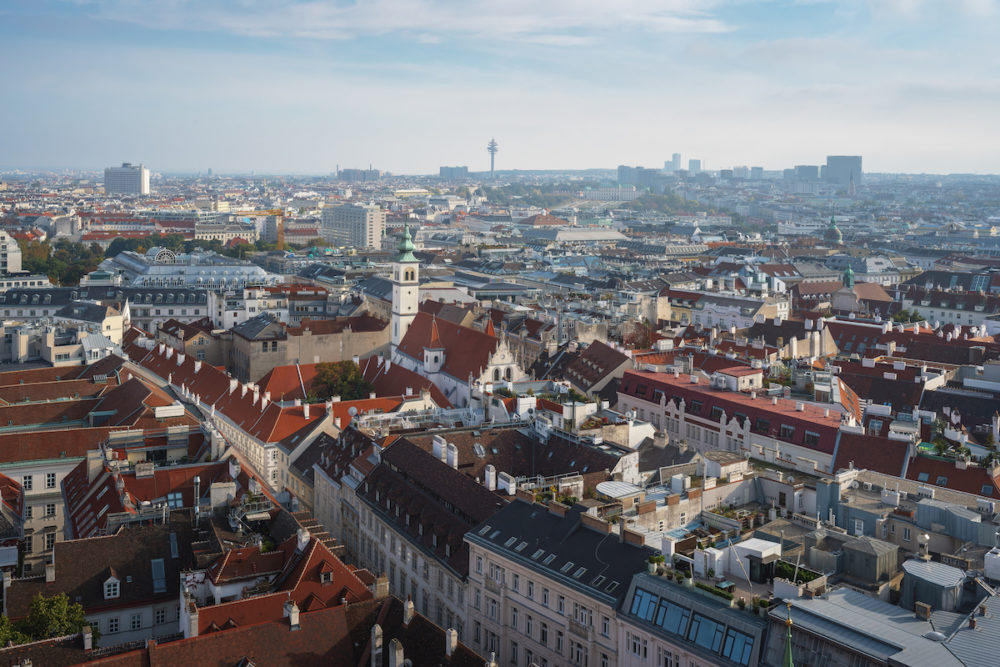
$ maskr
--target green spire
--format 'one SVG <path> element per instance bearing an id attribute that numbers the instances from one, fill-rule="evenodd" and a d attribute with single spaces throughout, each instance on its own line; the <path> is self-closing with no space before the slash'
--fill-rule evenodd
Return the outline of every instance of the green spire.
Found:
<path id="1" fill-rule="evenodd" d="M 850 289 L 853 289 L 855 284 L 855 275 L 852 268 L 848 266 L 843 275 L 843 282 L 844 286 Z"/>
<path id="2" fill-rule="evenodd" d="M 398 248 L 400 254 L 395 261 L 400 262 L 418 262 L 417 258 L 413 255 L 413 251 L 415 248 L 409 231 L 408 224 L 405 224 L 403 233 Z"/>
<path id="3" fill-rule="evenodd" d="M 791 630 L 792 626 L 791 611 L 791 602 L 787 602 L 788 613 L 786 621 L 786 642 L 784 655 L 782 663 L 782 667 L 794 667 L 792 647 L 792 634 Z"/>

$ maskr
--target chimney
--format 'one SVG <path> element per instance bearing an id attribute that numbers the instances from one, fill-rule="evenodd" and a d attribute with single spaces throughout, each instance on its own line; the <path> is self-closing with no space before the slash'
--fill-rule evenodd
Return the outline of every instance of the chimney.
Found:
<path id="1" fill-rule="evenodd" d="M 236 389 L 238 385 L 239 384 L 237 379 L 231 377 L 230 382 L 229 393 L 232 394 Z"/>
<path id="2" fill-rule="evenodd" d="M 243 397 L 247 394 L 248 387 L 246 384 L 242 384 L 244 385 L 241 385 L 241 397 Z"/>
<path id="3" fill-rule="evenodd" d="M 294 600 L 288 600 L 284 606 L 284 616 L 288 618 L 290 630 L 294 631 L 300 629 L 299 616 L 300 611 Z"/>
<path id="4" fill-rule="evenodd" d="M 402 644 L 396 637 L 389 641 L 389 663 L 388 661 L 389 667 L 403 667 L 404 661 L 404 653 Z"/>
<path id="5" fill-rule="evenodd" d="M 977 626 L 977 621 L 974 615 L 970 616 L 968 625 L 969 629 L 975 630 Z"/>
<path id="6" fill-rule="evenodd" d="M 266 391 L 264 394 L 265 401 L 270 402 L 271 400 L 271 393 L 270 391 Z"/>
<path id="7" fill-rule="evenodd" d="M 341 418 L 337 416 L 334 420 L 334 425 L 336 429 L 340 430 L 341 428 Z"/>
<path id="8" fill-rule="evenodd" d="M 89 651 L 93 649 L 93 639 L 92 628 L 90 624 L 82 626 L 81 630 L 81 634 L 83 642 L 83 648 L 85 651 Z"/>
<path id="9" fill-rule="evenodd" d="M 202 361 L 200 360 L 196 360 L 194 364 L 194 372 L 197 373 L 200 371 L 202 365 Z"/>
<path id="10" fill-rule="evenodd" d="M 489 659 L 484 667 L 498 667 L 498 664 L 496 660 L 496 656 L 495 652 L 491 652 Z"/>
<path id="11" fill-rule="evenodd" d="M 309 545 L 311 538 L 310 532 L 306 529 L 300 527 L 297 531 L 297 550 L 303 552 Z"/>
<path id="12" fill-rule="evenodd" d="M 448 628 L 445 633 L 445 642 L 446 656 L 449 657 L 453 655 L 457 648 L 458 639 L 457 632 L 454 628 Z"/>
<path id="13" fill-rule="evenodd" d="M 404 604 L 403 617 L 403 628 L 407 627 L 412 620 L 414 613 L 414 605 L 412 600 L 410 596 L 408 596 Z"/>
<path id="14" fill-rule="evenodd" d="M 446 441 L 441 435 L 435 435 L 432 440 L 432 450 L 434 458 L 443 461 L 445 460 Z"/>
<path id="15" fill-rule="evenodd" d="M 303 407 L 303 411 L 304 417 L 306 420 L 310 419 L 310 407 L 308 403 L 304 403 L 302 407 Z"/>
<path id="16" fill-rule="evenodd" d="M 51 583 L 55 581 L 55 567 L 54 563 L 46 563 L 45 568 L 45 579 L 46 583 Z"/>
<path id="17" fill-rule="evenodd" d="M 456 470 L 458 466 L 458 456 L 457 447 L 452 443 L 447 443 L 446 448 L 446 464 Z"/>
<path id="18" fill-rule="evenodd" d="M 200 477 L 196 475 L 193 479 L 194 493 L 194 497 L 193 501 L 194 507 L 194 514 L 195 522 L 197 523 L 200 517 Z"/>
<path id="19" fill-rule="evenodd" d="M 495 466 L 488 464 L 485 469 L 485 476 L 484 481 L 486 488 L 490 491 L 495 491 L 497 487 L 497 472 Z"/>
<path id="20" fill-rule="evenodd" d="M 370 639 L 371 649 L 371 658 L 370 667 L 382 667 L 382 652 L 383 634 L 380 625 L 376 623 L 372 626 Z"/>
<path id="21" fill-rule="evenodd" d="M 388 578 L 384 573 L 378 576 L 372 586 L 373 599 L 379 600 L 386 598 L 389 594 L 389 587 Z"/>

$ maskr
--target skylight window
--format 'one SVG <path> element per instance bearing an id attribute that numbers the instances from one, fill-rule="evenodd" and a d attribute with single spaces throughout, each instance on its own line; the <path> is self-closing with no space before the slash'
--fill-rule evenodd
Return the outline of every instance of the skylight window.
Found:
<path id="1" fill-rule="evenodd" d="M 478 533 L 481 537 L 487 533 L 491 530 L 491 526 L 490 525 L 486 525 L 478 531 Z"/>
<path id="2" fill-rule="evenodd" d="M 574 564 L 573 562 L 566 562 L 560 569 L 561 572 L 566 573 L 568 572 L 573 568 Z"/>
<path id="3" fill-rule="evenodd" d="M 515 547 L 515 551 L 520 552 L 527 546 L 527 542 L 522 541 Z"/>
<path id="4" fill-rule="evenodd" d="M 509 548 L 517 539 L 516 537 L 510 537 L 504 544 L 505 547 Z"/>
<path id="5" fill-rule="evenodd" d="M 550 554 L 544 559 L 543 564 L 547 565 L 551 563 L 555 560 L 556 556 L 555 554 Z"/>
<path id="6" fill-rule="evenodd" d="M 582 567 L 579 567 L 573 575 L 574 578 L 579 579 L 583 576 L 582 575 L 586 573 L 586 568 Z"/>
<path id="7" fill-rule="evenodd" d="M 540 549 L 533 554 L 531 558 L 537 561 L 539 557 L 543 554 L 544 554 L 544 550 Z"/>

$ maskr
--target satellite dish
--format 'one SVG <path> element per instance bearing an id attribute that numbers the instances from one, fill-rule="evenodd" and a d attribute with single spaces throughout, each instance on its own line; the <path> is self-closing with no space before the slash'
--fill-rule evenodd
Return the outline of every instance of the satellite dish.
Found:
<path id="1" fill-rule="evenodd" d="M 358 414 L 358 410 L 356 406 L 351 406 L 348 411 L 349 415 L 353 416 L 352 417 L 357 415 Z"/>

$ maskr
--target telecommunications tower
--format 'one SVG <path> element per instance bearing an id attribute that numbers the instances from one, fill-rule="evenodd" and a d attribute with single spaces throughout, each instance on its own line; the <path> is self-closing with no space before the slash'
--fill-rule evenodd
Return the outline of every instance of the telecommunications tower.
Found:
<path id="1" fill-rule="evenodd" d="M 491 179 L 495 178 L 494 177 L 494 172 L 495 156 L 499 149 L 498 144 L 495 140 L 495 138 L 491 138 L 490 142 L 488 143 L 487 150 L 490 155 L 491 165 Z"/>

